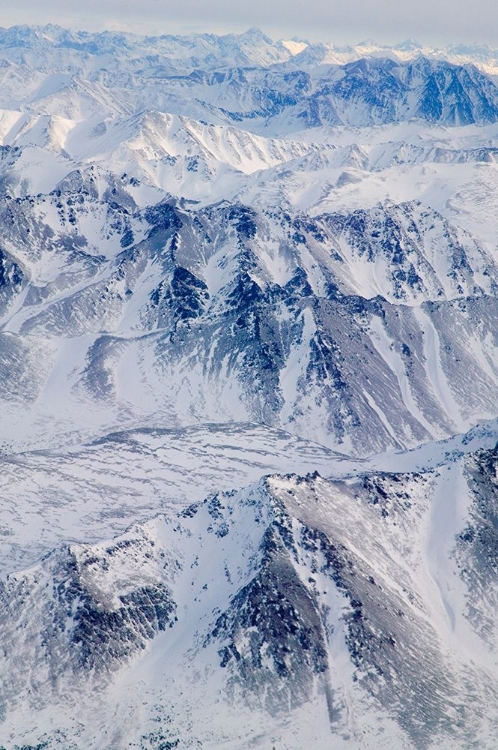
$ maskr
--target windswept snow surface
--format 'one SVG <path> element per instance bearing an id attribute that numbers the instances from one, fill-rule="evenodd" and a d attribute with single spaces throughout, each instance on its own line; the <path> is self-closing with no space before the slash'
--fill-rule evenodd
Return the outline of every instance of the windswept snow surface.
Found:
<path id="1" fill-rule="evenodd" d="M 498 257 L 496 235 L 498 179 L 498 52 L 482 46 L 427 49 L 411 41 L 389 49 L 369 42 L 346 48 L 297 40 L 272 41 L 256 28 L 242 34 L 145 37 L 110 32 L 91 34 L 51 26 L 0 29 L 0 460 L 3 481 L 0 508 L 0 750 L 168 750 L 185 748 L 354 750 L 495 748 L 498 731 L 497 607 L 498 529 Z"/>

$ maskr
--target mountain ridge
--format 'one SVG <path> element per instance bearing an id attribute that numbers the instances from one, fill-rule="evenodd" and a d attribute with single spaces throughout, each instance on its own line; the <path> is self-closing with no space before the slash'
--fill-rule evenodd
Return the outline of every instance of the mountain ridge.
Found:
<path id="1" fill-rule="evenodd" d="M 496 239 L 498 90 L 488 72 L 497 63 L 492 49 L 422 50 L 412 42 L 388 50 L 369 42 L 350 48 L 271 40 L 256 28 L 241 35 L 140 36 L 27 27 L 0 31 L 0 460 L 4 480 L 0 519 L 0 746 L 9 750 L 167 750 L 196 747 L 374 750 L 380 743 L 405 750 L 494 746 L 498 668 L 494 651 L 496 628 L 497 307 L 498 267 Z"/>
<path id="2" fill-rule="evenodd" d="M 293 749 L 299 746 L 278 722 L 278 717 L 306 705 L 315 713 L 317 702 L 323 704 L 319 741 L 360 748 L 371 746 L 354 723 L 354 711 L 365 712 L 374 738 L 383 734 L 403 747 L 433 747 L 433 732 L 449 747 L 459 747 L 479 730 L 484 692 L 469 694 L 467 682 L 475 670 L 458 641 L 462 638 L 473 644 L 473 659 L 478 658 L 483 691 L 495 692 L 487 634 L 477 628 L 478 620 L 458 614 L 458 628 L 449 641 L 444 634 L 451 626 L 451 607 L 461 595 L 473 598 L 469 612 L 481 605 L 478 590 L 466 594 L 465 568 L 439 568 L 439 583 L 415 576 L 411 566 L 437 565 L 438 551 L 426 560 L 418 557 L 422 540 L 415 536 L 411 548 L 396 549 L 408 529 L 420 528 L 420 514 L 431 516 L 428 491 L 443 510 L 447 482 L 463 481 L 470 511 L 481 496 L 472 478 L 475 465 L 486 483 L 496 466 L 496 450 L 467 455 L 466 463 L 471 473 L 464 477 L 456 464 L 447 472 L 409 475 L 369 474 L 342 483 L 326 481 L 317 475 L 270 477 L 242 493 L 228 492 L 182 510 L 177 521 L 160 517 L 135 526 L 118 539 L 93 546 L 78 545 L 48 556 L 27 573 L 10 576 L 2 589 L 2 598 L 9 601 L 7 617 L 22 618 L 28 646 L 33 628 L 49 628 L 37 650 L 61 649 L 70 661 L 50 677 L 36 676 L 38 662 L 43 670 L 44 657 L 33 658 L 32 697 L 19 684 L 3 690 L 3 700 L 11 703 L 10 691 L 23 701 L 13 713 L 19 717 L 30 701 L 49 700 L 54 690 L 63 696 L 74 678 L 91 690 L 95 681 L 112 701 L 114 675 L 127 665 L 140 674 L 140 661 L 153 653 L 142 639 L 157 640 L 162 653 L 184 653 L 170 661 L 169 675 L 151 677 L 193 689 L 186 661 L 220 660 L 224 698 L 234 708 L 247 701 L 257 721 L 264 703 L 265 723 L 273 716 L 273 733 Z M 180 747 L 219 736 L 216 721 L 203 728 L 196 721 L 184 741 L 174 734 L 169 738 Z M 71 726 L 64 699 L 57 699 L 67 718 L 59 719 L 58 731 L 26 730 L 23 737 L 57 742 Z M 463 525 L 456 542 L 460 567 L 477 535 Z M 357 546 L 365 525 L 382 527 L 382 546 L 372 539 Z M 88 724 L 77 734 L 92 747 L 98 746 L 99 729 Z M 144 742 L 153 713 L 128 737 Z M 182 733 L 182 713 L 177 711 L 174 721 L 157 727 L 168 735 L 172 726 Z M 457 570 L 447 603 L 435 595 L 438 585 L 442 592 Z M 379 706 L 388 707 L 395 725 L 380 720 Z M 421 706 L 430 723 L 418 721 L 412 704 Z M 182 636 L 194 645 L 181 646 L 177 632 L 186 618 Z M 346 676 L 350 680 L 347 718 L 344 692 Z M 444 555 L 451 551 L 451 533 L 443 544 Z M 427 536 L 439 531 L 435 515 Z M 36 698 L 36 691 L 49 689 L 44 698 Z M 331 508 L 338 504 L 342 512 L 331 516 Z M 37 703 L 40 718 L 44 716 L 43 704 Z M 410 653 L 399 663 L 397 653 Z M 203 695 L 203 679 L 196 690 Z M 477 514 L 474 523 L 484 522 Z"/>

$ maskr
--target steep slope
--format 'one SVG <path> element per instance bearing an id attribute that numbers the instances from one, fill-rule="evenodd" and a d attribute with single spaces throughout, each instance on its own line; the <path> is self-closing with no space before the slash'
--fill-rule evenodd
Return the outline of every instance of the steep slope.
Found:
<path id="1" fill-rule="evenodd" d="M 471 741 L 488 742 L 496 725 L 497 664 L 493 652 L 494 624 L 485 614 L 495 597 L 494 530 L 497 452 L 479 452 L 430 474 L 373 474 L 339 483 L 312 477 L 270 477 L 247 491 L 218 495 L 171 518 L 160 517 L 135 527 L 114 541 L 90 546 L 75 545 L 52 554 L 27 572 L 9 576 L 2 589 L 4 646 L 9 664 L 21 648 L 29 670 L 6 669 L 9 679 L 3 683 L 4 736 L 15 742 L 43 742 L 48 749 L 68 740 L 73 748 L 99 748 L 110 730 L 114 747 L 191 747 L 204 742 L 242 748 L 251 736 L 254 747 L 266 747 L 270 737 L 290 748 L 302 747 L 303 734 L 321 746 L 372 748 L 380 741 L 403 748 L 461 747 Z M 97 689 L 101 706 L 98 722 L 89 719 Z M 70 719 L 76 690 L 79 707 L 77 720 Z M 36 707 L 35 727 L 22 721 Z M 313 730 L 303 718 L 305 709 L 316 723 Z M 18 646 L 8 655 L 12 637 Z"/>
<path id="2" fill-rule="evenodd" d="M 16 258 L 17 286 L 8 284 L 2 324 L 12 374 L 6 373 L 2 388 L 7 415 L 22 372 L 24 399 L 34 403 L 23 419 L 34 438 L 46 413 L 56 419 L 46 429 L 68 431 L 67 410 L 73 411 L 73 429 L 110 429 L 124 419 L 130 424 L 159 413 L 168 425 L 227 420 L 261 422 L 362 455 L 448 435 L 495 415 L 497 378 L 493 321 L 498 268 L 484 245 L 417 202 L 315 218 L 276 211 L 257 212 L 246 206 L 221 204 L 197 210 L 166 202 L 138 211 L 128 178 L 112 181 L 101 193 L 98 174 L 91 170 L 73 175 L 50 196 L 7 201 L 3 216 L 5 257 Z M 44 351 L 44 368 L 38 367 L 38 351 Z M 5 421 L 5 440 L 13 428 Z M 465 384 L 474 383 L 471 397 Z"/>

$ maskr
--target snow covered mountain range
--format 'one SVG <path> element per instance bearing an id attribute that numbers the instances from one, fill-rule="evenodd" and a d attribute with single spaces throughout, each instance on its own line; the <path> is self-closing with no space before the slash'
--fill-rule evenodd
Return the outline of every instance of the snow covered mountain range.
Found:
<path id="1" fill-rule="evenodd" d="M 293 40 L 274 42 L 254 28 L 239 36 L 142 37 L 115 33 L 90 34 L 49 27 L 0 29 L 0 462 L 3 480 L 0 510 L 0 748 L 63 750 L 207 748 L 494 748 L 497 729 L 498 664 L 496 660 L 498 400 L 498 256 L 496 235 L 498 128 L 497 52 L 486 48 L 424 49 L 412 42 L 389 49 L 366 43 L 348 49 Z"/>

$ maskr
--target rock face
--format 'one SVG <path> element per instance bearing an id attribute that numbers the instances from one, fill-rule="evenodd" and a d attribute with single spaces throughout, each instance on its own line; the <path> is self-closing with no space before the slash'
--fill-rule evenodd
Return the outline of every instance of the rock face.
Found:
<path id="1" fill-rule="evenodd" d="M 52 693 L 56 694 L 62 689 L 64 681 L 74 682 L 82 673 L 91 674 L 97 679 L 117 668 L 132 654 L 145 647 L 146 643 L 174 619 L 174 605 L 169 592 L 163 583 L 149 578 L 141 585 L 136 581 L 115 592 L 109 579 L 113 567 L 109 560 L 128 546 L 125 541 L 107 549 L 107 558 L 90 557 L 87 550 L 66 549 L 63 553 L 49 557 L 40 571 L 31 576 L 15 578 L 2 585 L 2 630 L 5 635 L 10 634 L 15 664 L 19 658 L 19 649 L 34 660 L 35 675 L 12 668 L 3 683 L 3 704 L 16 703 L 24 691 L 36 691 L 36 703 L 47 701 Z M 19 621 L 23 622 L 24 632 L 22 637 L 15 631 Z M 107 591 L 104 585 L 107 573 Z"/>

